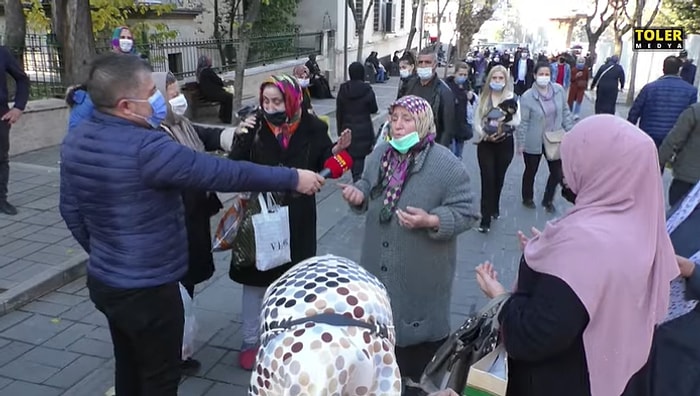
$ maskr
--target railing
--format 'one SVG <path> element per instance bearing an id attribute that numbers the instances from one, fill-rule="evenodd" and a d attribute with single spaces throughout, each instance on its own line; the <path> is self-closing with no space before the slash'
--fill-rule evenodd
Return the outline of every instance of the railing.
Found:
<path id="1" fill-rule="evenodd" d="M 153 42 L 143 45 L 137 44 L 137 51 L 146 58 L 156 71 L 171 71 L 180 79 L 195 76 L 198 58 L 202 55 L 207 55 L 212 59 L 213 67 L 221 72 L 234 70 L 236 66 L 236 50 L 239 44 L 239 39 L 207 40 L 187 40 L 180 39 Z M 24 68 L 31 81 L 31 98 L 63 97 L 66 88 L 61 79 L 63 65 L 61 49 L 52 35 L 43 35 L 31 34 L 26 36 L 23 57 Z M 294 33 L 252 38 L 250 44 L 249 54 L 246 66 L 251 67 L 268 64 L 279 60 L 304 58 L 311 54 L 320 54 L 322 49 L 323 31 L 312 33 Z M 97 52 L 102 53 L 111 50 L 108 42 L 98 42 Z M 11 95 L 14 91 L 12 79 L 8 79 Z"/>

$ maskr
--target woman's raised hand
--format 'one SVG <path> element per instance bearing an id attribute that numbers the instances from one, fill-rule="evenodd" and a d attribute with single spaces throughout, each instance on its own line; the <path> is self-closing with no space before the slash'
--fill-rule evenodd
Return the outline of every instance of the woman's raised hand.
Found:
<path id="1" fill-rule="evenodd" d="M 363 192 L 359 190 L 359 189 L 352 185 L 342 183 L 338 183 L 338 185 L 342 190 L 342 195 L 345 200 L 350 204 L 354 206 L 359 206 L 364 202 L 365 198 Z"/>
<path id="2" fill-rule="evenodd" d="M 482 291 L 487 297 L 492 298 L 506 293 L 506 290 L 498 280 L 498 274 L 495 270 L 493 264 L 487 261 L 476 267 L 476 279 Z"/>
<path id="3" fill-rule="evenodd" d="M 517 234 L 521 251 L 525 252 L 524 251 L 525 247 L 531 238 L 528 238 L 522 231 L 518 231 Z M 532 237 L 536 237 L 537 236 L 541 233 L 537 228 L 533 227 L 531 229 Z"/>

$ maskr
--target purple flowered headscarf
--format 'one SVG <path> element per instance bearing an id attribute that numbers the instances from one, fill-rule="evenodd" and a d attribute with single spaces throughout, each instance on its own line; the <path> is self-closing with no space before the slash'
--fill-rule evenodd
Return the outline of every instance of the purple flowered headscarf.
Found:
<path id="1" fill-rule="evenodd" d="M 431 106 L 425 99 L 416 96 L 410 95 L 399 98 L 390 107 L 391 114 L 397 106 L 407 110 L 413 116 L 417 133 L 422 140 L 406 154 L 401 154 L 391 147 L 386 150 L 381 159 L 380 181 L 376 188 L 381 188 L 384 192 L 383 208 L 380 213 L 380 222 L 384 223 L 389 222 L 393 215 L 405 184 L 417 157 L 423 153 L 434 144 L 436 127 Z"/>

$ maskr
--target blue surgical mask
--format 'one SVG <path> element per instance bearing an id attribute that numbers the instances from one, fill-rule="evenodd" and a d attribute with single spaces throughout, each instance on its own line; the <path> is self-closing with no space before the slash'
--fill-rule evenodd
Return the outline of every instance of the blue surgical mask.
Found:
<path id="1" fill-rule="evenodd" d="M 493 82 L 492 80 L 489 85 L 490 88 L 495 91 L 502 91 L 505 87 L 505 83 L 497 82 Z"/>
<path id="2" fill-rule="evenodd" d="M 576 67 L 578 70 L 582 70 L 584 68 L 585 64 L 576 64 Z"/>
<path id="3" fill-rule="evenodd" d="M 416 145 L 420 142 L 420 138 L 417 132 L 412 132 L 400 138 L 393 138 L 388 142 L 395 150 L 402 154 L 405 154 Z"/>
<path id="4" fill-rule="evenodd" d="M 456 76 L 455 78 L 455 82 L 460 85 L 464 84 L 466 82 L 467 78 L 468 77 L 462 76 Z"/>
<path id="5" fill-rule="evenodd" d="M 161 124 L 166 118 L 168 109 L 166 100 L 158 90 L 146 100 L 136 99 L 130 99 L 131 101 L 138 102 L 147 102 L 151 105 L 152 112 L 151 116 L 145 117 L 138 115 L 137 116 L 141 118 L 147 122 L 151 127 L 155 129 L 159 128 Z"/>
<path id="6" fill-rule="evenodd" d="M 434 74 L 433 69 L 432 67 L 421 67 L 417 68 L 417 73 L 418 75 L 421 80 L 428 80 L 432 78 Z"/>

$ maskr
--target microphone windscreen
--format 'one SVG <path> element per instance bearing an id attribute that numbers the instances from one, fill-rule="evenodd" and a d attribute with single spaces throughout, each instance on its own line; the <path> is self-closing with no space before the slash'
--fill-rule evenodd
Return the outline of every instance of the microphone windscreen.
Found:
<path id="1" fill-rule="evenodd" d="M 343 173 L 351 168 L 353 164 L 352 158 L 347 151 L 344 150 L 334 156 L 327 159 L 324 164 L 324 168 L 329 169 L 331 174 L 330 177 L 334 179 L 340 178 L 343 174 Z"/>

